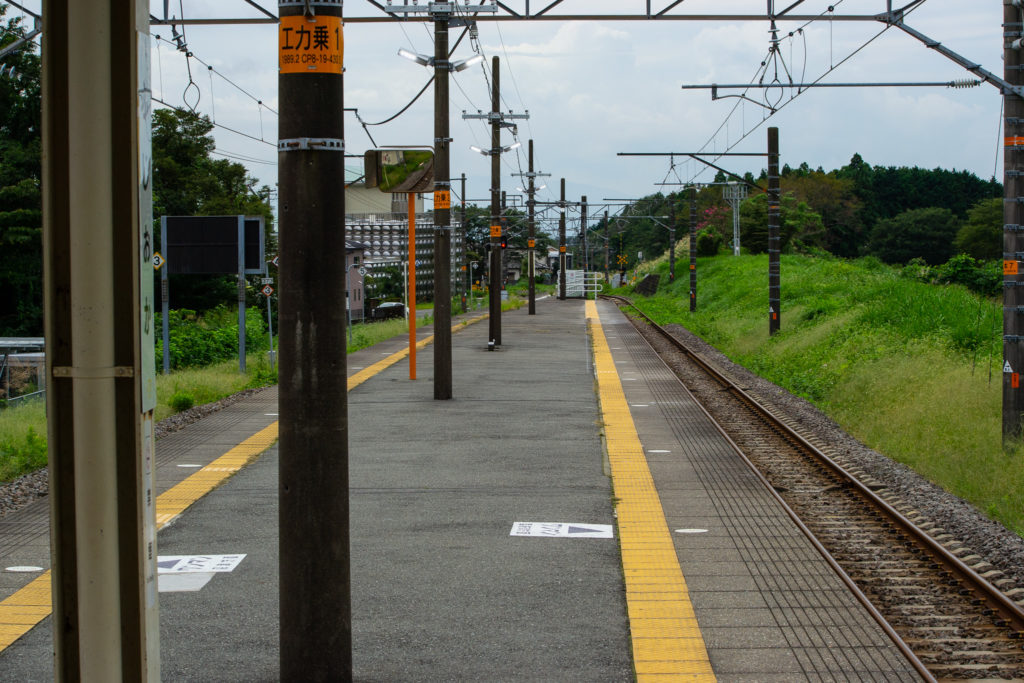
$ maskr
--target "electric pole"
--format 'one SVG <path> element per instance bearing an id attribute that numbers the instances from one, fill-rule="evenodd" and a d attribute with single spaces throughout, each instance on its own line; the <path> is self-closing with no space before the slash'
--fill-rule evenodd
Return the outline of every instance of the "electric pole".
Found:
<path id="1" fill-rule="evenodd" d="M 587 228 L 587 196 L 581 196 L 581 227 L 580 232 L 581 236 L 582 256 L 582 261 L 583 271 L 586 272 L 589 268 L 589 259 L 586 234 Z"/>
<path id="2" fill-rule="evenodd" d="M 468 277 L 467 281 L 467 288 L 472 285 L 468 284 L 471 280 L 470 266 L 468 260 L 467 249 L 468 239 L 467 241 L 468 230 L 466 222 L 467 203 L 466 202 L 466 176 L 464 172 L 461 175 L 461 187 L 460 202 L 461 206 L 460 221 L 462 227 L 463 241 L 463 254 Z M 468 312 L 468 304 L 467 302 L 468 290 L 462 290 L 461 303 L 462 301 L 462 313 Z M 460 279 L 460 290 L 462 286 L 461 277 Z"/>
<path id="3" fill-rule="evenodd" d="M 689 260 L 690 282 L 690 311 L 694 313 L 697 309 L 697 301 L 696 297 L 697 291 L 696 248 L 697 220 L 697 208 L 696 187 L 692 186 L 689 189 L 690 217 Z"/>
<path id="4" fill-rule="evenodd" d="M 1022 415 L 1024 411 L 1024 397 L 1021 390 L 1020 374 L 1024 365 L 1022 312 L 1024 304 L 1024 280 L 1020 279 L 1019 267 L 1024 249 L 1024 205 L 1019 198 L 1024 197 L 1024 100 L 1019 92 L 1004 88 L 1004 207 L 1003 267 L 1004 283 L 1003 308 L 1003 383 L 1002 434 L 1004 446 L 1009 446 L 1020 440 L 1022 432 Z M 1024 82 L 1022 70 L 1021 50 L 1014 47 L 1014 39 L 1006 36 L 1004 54 L 1004 78 L 1010 85 L 1020 87 Z M 1007 0 L 1004 4 L 1004 31 L 1011 31 L 1011 27 L 1020 27 L 1020 8 Z"/>
<path id="5" fill-rule="evenodd" d="M 610 269 L 609 262 L 611 234 L 610 232 L 609 213 L 607 209 L 604 213 L 605 233 L 605 282 L 610 285 Z"/>
<path id="6" fill-rule="evenodd" d="M 450 67 L 448 51 L 449 11 L 438 11 L 434 13 L 435 23 L 434 88 L 435 99 L 434 214 L 434 303 L 435 313 L 434 336 L 434 400 L 448 400 L 452 398 L 451 293 L 451 228 L 450 223 L 451 209 L 449 145 L 449 83 Z"/>
<path id="7" fill-rule="evenodd" d="M 514 176 L 525 177 L 529 180 L 526 191 L 528 195 L 527 203 L 528 211 L 528 275 L 529 297 L 528 311 L 531 316 L 536 313 L 535 304 L 535 214 L 535 193 L 544 187 L 536 188 L 535 181 L 536 177 L 548 177 L 552 174 L 535 172 L 534 167 L 534 156 L 533 139 L 528 141 L 528 172 L 512 174 Z"/>
<path id="8" fill-rule="evenodd" d="M 781 314 L 780 303 L 780 189 L 779 166 L 779 139 L 777 127 L 769 127 L 768 132 L 768 243 L 769 267 L 769 332 L 771 336 L 779 331 Z"/>
<path id="9" fill-rule="evenodd" d="M 279 48 L 280 290 L 279 328 L 280 338 L 280 456 L 279 473 L 280 679 L 292 681 L 352 680 L 346 344 L 346 309 L 337 303 L 344 300 L 344 279 L 337 277 L 337 258 L 345 252 L 345 199 L 337 184 L 344 175 L 342 4 L 318 0 L 303 5 L 289 0 L 279 0 Z"/>
<path id="10" fill-rule="evenodd" d="M 673 206 L 670 226 L 668 227 L 669 233 L 669 251 L 670 283 L 675 281 L 675 245 L 676 244 L 675 233 L 676 217 L 674 208 Z"/>
<path id="11" fill-rule="evenodd" d="M 566 263 L 566 214 L 565 191 L 565 179 L 561 178 L 560 202 L 559 207 L 560 212 L 559 223 L 559 291 L 558 298 L 565 301 L 566 295 L 566 275 L 565 271 Z"/>
<path id="12" fill-rule="evenodd" d="M 500 241 L 502 234 L 500 198 L 501 187 L 500 172 L 500 132 L 501 128 L 500 109 L 499 59 L 496 55 L 492 60 L 492 72 L 491 165 L 491 183 L 492 211 L 490 231 L 491 241 L 489 299 L 489 314 L 490 339 L 496 347 L 501 345 L 501 254 Z"/>

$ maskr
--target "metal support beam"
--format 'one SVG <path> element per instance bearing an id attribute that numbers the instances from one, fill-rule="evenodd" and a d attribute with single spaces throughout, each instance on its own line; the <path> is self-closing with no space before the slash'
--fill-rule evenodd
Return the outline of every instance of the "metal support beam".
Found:
<path id="1" fill-rule="evenodd" d="M 150 117 L 148 5 L 147 1 L 83 0 L 72 3 L 45 0 L 43 10 L 47 20 L 43 56 L 43 224 L 46 366 L 51 381 L 47 397 L 51 518 L 54 672 L 56 681 L 160 681 L 152 410 L 156 404 L 153 318 Z"/>

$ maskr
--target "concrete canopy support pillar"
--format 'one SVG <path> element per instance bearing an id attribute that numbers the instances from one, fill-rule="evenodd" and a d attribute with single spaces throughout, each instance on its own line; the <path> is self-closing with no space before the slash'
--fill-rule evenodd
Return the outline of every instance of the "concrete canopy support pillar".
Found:
<path id="1" fill-rule="evenodd" d="M 56 681 L 159 681 L 159 666 L 154 493 L 152 489 L 152 410 L 154 403 L 152 248 L 148 3 L 137 0 L 82 0 L 72 3 L 47 0 L 43 64 L 43 233 L 47 371 L 52 381 L 47 396 L 50 486 L 55 674 Z"/>
<path id="2" fill-rule="evenodd" d="M 349 442 L 347 404 L 345 277 L 338 264 L 345 262 L 344 148 L 341 2 L 317 0 L 305 4 L 280 0 L 279 49 L 279 228 L 280 232 L 279 301 L 279 531 L 280 681 L 347 681 L 352 679 L 348 471 Z M 310 35 L 323 38 L 323 42 L 304 40 Z"/>

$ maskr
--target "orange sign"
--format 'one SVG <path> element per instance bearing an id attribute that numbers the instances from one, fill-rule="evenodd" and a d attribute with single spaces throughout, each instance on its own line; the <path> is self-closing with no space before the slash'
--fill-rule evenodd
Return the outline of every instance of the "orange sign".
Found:
<path id="1" fill-rule="evenodd" d="M 283 73 L 322 73 L 343 74 L 343 44 L 342 21 L 340 17 L 319 15 L 308 21 L 303 15 L 279 17 L 279 70 Z"/>
<path id="2" fill-rule="evenodd" d="M 566 246 L 563 245 L 559 247 L 559 252 L 562 253 L 566 253 Z"/>
<path id="3" fill-rule="evenodd" d="M 434 193 L 434 209 L 451 209 L 451 195 L 449 190 L 436 190 Z"/>
<path id="4" fill-rule="evenodd" d="M 1011 387 L 1017 390 L 1020 386 L 1020 373 L 1011 373 Z"/>
<path id="5" fill-rule="evenodd" d="M 1018 275 L 1018 262 L 1014 260 L 1003 260 L 1003 275 Z"/>
<path id="6" fill-rule="evenodd" d="M 501 237 L 502 233 L 502 229 L 500 225 L 490 225 L 490 235 L 492 238 Z"/>
<path id="7" fill-rule="evenodd" d="M 535 240 L 533 239 L 529 239 L 528 242 L 528 248 L 532 249 L 533 248 L 535 247 Z"/>

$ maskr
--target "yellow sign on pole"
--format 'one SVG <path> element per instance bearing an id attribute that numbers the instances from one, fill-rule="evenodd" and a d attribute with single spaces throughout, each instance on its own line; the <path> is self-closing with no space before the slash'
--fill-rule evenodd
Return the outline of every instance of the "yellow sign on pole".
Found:
<path id="1" fill-rule="evenodd" d="M 529 239 L 528 242 L 528 248 L 532 249 L 535 248 L 535 240 L 533 239 Z"/>
<path id="2" fill-rule="evenodd" d="M 502 231 L 501 225 L 490 225 L 490 236 L 493 238 L 497 237 L 501 237 Z"/>
<path id="3" fill-rule="evenodd" d="M 279 26 L 279 68 L 282 73 L 324 73 L 343 74 L 343 38 L 341 17 L 320 15 L 308 20 L 304 15 L 280 17 Z"/>
<path id="4" fill-rule="evenodd" d="M 1003 275 L 1018 275 L 1018 262 L 1015 260 L 1003 260 Z"/>
<path id="5" fill-rule="evenodd" d="M 436 190 L 434 193 L 434 209 L 451 209 L 451 195 L 449 190 Z"/>

